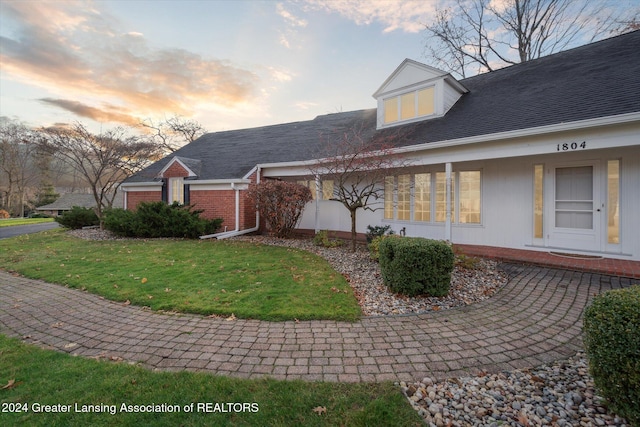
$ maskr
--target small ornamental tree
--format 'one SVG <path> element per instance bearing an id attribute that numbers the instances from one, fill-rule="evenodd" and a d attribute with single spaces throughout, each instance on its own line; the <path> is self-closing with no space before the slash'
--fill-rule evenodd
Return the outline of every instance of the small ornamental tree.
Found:
<path id="1" fill-rule="evenodd" d="M 383 131 L 372 134 L 369 128 L 363 124 L 347 129 L 338 130 L 322 136 L 321 151 L 317 157 L 321 160 L 310 166 L 309 170 L 311 175 L 334 181 L 332 200 L 338 201 L 349 211 L 351 222 L 351 249 L 355 253 L 357 236 L 356 219 L 358 209 L 374 211 L 384 207 L 376 201 L 384 199 L 384 182 L 386 176 L 393 175 L 395 170 L 411 165 L 409 161 L 398 156 L 395 152 L 394 147 L 400 141 L 411 136 L 414 126 L 404 127 L 400 130 Z"/>
<path id="2" fill-rule="evenodd" d="M 298 222 L 306 204 L 312 200 L 311 191 L 305 186 L 295 183 L 284 181 L 266 180 L 258 184 L 252 184 L 249 189 L 249 196 L 253 199 L 260 214 L 265 221 L 269 230 L 277 237 L 285 238 L 290 237 Z"/>

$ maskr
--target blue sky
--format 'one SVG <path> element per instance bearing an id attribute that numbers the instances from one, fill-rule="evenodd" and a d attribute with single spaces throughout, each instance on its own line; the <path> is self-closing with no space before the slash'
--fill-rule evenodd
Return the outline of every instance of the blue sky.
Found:
<path id="1" fill-rule="evenodd" d="M 211 131 L 251 127 L 310 119 L 321 114 L 376 107 L 371 95 L 406 57 L 428 63 L 424 55 L 425 36 L 423 29 L 443 0 L 394 1 L 390 0 L 209 1 L 62 1 L 1 0 L 0 8 L 0 116 L 18 119 L 32 126 L 42 126 L 79 121 L 97 131 L 103 126 L 132 125 L 147 118 L 157 121 L 175 114 L 198 121 Z"/>

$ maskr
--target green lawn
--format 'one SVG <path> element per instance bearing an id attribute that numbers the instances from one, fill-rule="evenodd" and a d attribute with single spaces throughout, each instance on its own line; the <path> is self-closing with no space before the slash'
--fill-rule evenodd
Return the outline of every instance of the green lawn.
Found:
<path id="1" fill-rule="evenodd" d="M 402 395 L 399 389 L 390 383 L 373 384 L 307 383 L 301 381 L 251 380 L 234 379 L 202 373 L 184 372 L 152 372 L 143 368 L 126 364 L 86 359 L 22 344 L 17 340 L 0 336 L 0 425 L 13 426 L 228 426 L 420 426 L 425 424 Z M 179 411 L 158 413 L 124 412 L 123 405 L 141 408 L 152 404 L 178 405 Z M 204 412 L 216 409 L 215 403 L 247 404 L 245 412 L 219 412 L 225 406 L 218 406 L 218 412 Z M 91 405 L 106 408 L 107 412 L 97 413 L 75 412 Z M 67 409 L 71 412 L 55 413 L 34 412 L 46 409 L 49 404 L 48 409 Z M 184 411 L 192 404 L 193 412 Z M 113 407 L 115 414 L 109 412 Z"/>
<path id="2" fill-rule="evenodd" d="M 53 222 L 55 218 L 9 218 L 7 219 L 0 219 L 0 227 L 5 227 L 23 225 L 37 224 L 40 223 Z"/>
<path id="3" fill-rule="evenodd" d="M 206 315 L 215 314 L 273 321 L 323 319 L 354 321 L 360 317 L 361 312 L 351 288 L 343 277 L 329 266 L 325 260 L 313 254 L 299 250 L 240 242 L 209 240 L 149 240 L 87 241 L 69 236 L 62 229 L 0 240 L 0 268 L 15 271 L 26 276 L 86 290 L 112 300 L 148 307 L 154 310 L 186 312 Z"/>

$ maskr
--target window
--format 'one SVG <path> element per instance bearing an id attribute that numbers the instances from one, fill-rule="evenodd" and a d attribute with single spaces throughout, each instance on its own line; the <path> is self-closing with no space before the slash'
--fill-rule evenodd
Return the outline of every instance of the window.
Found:
<path id="1" fill-rule="evenodd" d="M 619 211 L 620 199 L 619 195 L 620 175 L 620 164 L 619 160 L 609 160 L 607 164 L 607 193 L 608 197 L 607 212 L 607 226 L 608 244 L 620 244 L 620 224 Z"/>
<path id="2" fill-rule="evenodd" d="M 459 209 L 459 223 L 480 223 L 480 187 L 481 189 L 480 175 L 480 171 L 465 171 L 463 172 L 459 172 L 458 177 L 459 187 L 458 191 Z"/>
<path id="3" fill-rule="evenodd" d="M 431 87 L 418 91 L 418 116 L 424 116 L 429 115 L 434 113 L 434 89 L 435 88 Z"/>
<path id="4" fill-rule="evenodd" d="M 393 176 L 386 176 L 384 184 L 384 219 L 394 219 L 394 192 L 395 180 Z"/>
<path id="5" fill-rule="evenodd" d="M 446 174 L 443 172 L 438 172 L 436 175 L 436 211 L 435 222 L 446 222 Z M 451 221 L 455 223 L 455 174 L 452 172 L 451 181 Z"/>
<path id="6" fill-rule="evenodd" d="M 322 190 L 323 200 L 329 200 L 333 198 L 334 192 L 334 184 L 333 180 L 323 180 L 322 183 Z"/>
<path id="7" fill-rule="evenodd" d="M 442 172 L 430 173 L 426 172 L 412 175 L 406 174 L 395 177 L 389 176 L 385 178 L 384 192 L 384 218 L 408 221 L 412 220 L 416 222 L 446 222 L 446 174 Z M 481 171 L 464 171 L 452 173 L 451 180 L 451 198 L 452 222 L 463 224 L 481 224 Z"/>
<path id="8" fill-rule="evenodd" d="M 394 122 L 398 120 L 398 101 L 397 97 L 384 100 L 384 115 L 385 113 L 384 122 L 389 123 Z"/>
<path id="9" fill-rule="evenodd" d="M 543 188 L 544 166 L 539 164 L 534 166 L 534 234 L 534 238 L 540 239 L 543 238 Z"/>
<path id="10" fill-rule="evenodd" d="M 415 174 L 414 205 L 414 221 L 423 221 L 427 222 L 431 220 L 431 173 Z"/>
<path id="11" fill-rule="evenodd" d="M 416 117 L 415 104 L 416 104 L 415 99 L 415 93 L 408 93 L 400 96 L 401 102 L 401 119 L 404 120 Z"/>
<path id="12" fill-rule="evenodd" d="M 398 193 L 397 220 L 410 220 L 411 208 L 410 191 L 411 187 L 410 182 L 411 176 L 407 174 L 398 176 Z"/>
<path id="13" fill-rule="evenodd" d="M 322 197 L 321 200 L 330 200 L 333 196 L 333 180 L 321 180 L 321 193 Z M 313 201 L 317 199 L 316 182 L 315 180 L 301 180 L 296 182 L 304 186 L 309 188 L 311 192 Z"/>
<path id="14" fill-rule="evenodd" d="M 434 114 L 435 110 L 434 99 L 435 88 L 433 86 L 410 92 L 397 96 L 385 99 L 384 102 L 384 124 L 391 123 L 401 120 L 409 120 L 418 117 Z"/>
<path id="15" fill-rule="evenodd" d="M 170 198 L 168 202 L 171 203 L 177 202 L 184 205 L 184 182 L 183 178 L 169 178 L 169 192 Z"/>

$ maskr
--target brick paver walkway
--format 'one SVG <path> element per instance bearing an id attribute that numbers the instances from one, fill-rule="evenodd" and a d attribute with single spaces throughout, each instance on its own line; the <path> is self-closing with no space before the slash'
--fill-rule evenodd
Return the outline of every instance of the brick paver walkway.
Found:
<path id="1" fill-rule="evenodd" d="M 508 284 L 491 299 L 471 306 L 420 315 L 366 318 L 354 323 L 329 321 L 289 322 L 276 323 L 250 320 L 228 320 L 187 315 L 166 315 L 108 301 L 88 293 L 0 272 L 0 333 L 20 337 L 24 341 L 81 356 L 140 362 L 146 367 L 170 370 L 200 370 L 223 375 L 251 378 L 269 376 L 279 379 L 293 379 L 356 382 L 391 380 L 416 380 L 426 376 L 441 379 L 449 377 L 535 366 L 572 355 L 581 348 L 582 311 L 593 295 L 610 289 L 629 286 L 634 280 L 592 273 L 504 264 L 511 278 Z"/>

